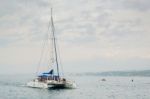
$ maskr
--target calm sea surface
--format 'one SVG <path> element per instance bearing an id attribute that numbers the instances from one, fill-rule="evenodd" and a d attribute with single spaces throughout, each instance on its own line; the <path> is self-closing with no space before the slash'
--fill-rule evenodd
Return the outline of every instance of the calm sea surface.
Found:
<path id="1" fill-rule="evenodd" d="M 148 77 L 111 77 L 91 76 L 82 76 L 76 75 L 78 76 L 74 76 L 68 77 L 75 80 L 78 86 L 78 88 L 76 89 L 64 89 L 54 90 L 31 88 L 26 87 L 25 84 L 27 81 L 32 80 L 30 79 L 34 76 L 30 77 L 29 75 L 14 75 L 8 76 L 4 75 L 0 75 L 0 99 L 150 99 L 150 78 Z M 105 81 L 101 81 L 104 77 L 107 80 Z M 131 80 L 133 79 L 134 81 L 132 82 Z"/>

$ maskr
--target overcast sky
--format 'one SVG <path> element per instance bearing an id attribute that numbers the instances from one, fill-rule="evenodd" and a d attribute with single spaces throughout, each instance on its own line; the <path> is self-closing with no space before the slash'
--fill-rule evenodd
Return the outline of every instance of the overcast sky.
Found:
<path id="1" fill-rule="evenodd" d="M 50 15 L 50 9 L 52 6 L 54 11 L 53 15 L 55 24 L 57 38 L 59 46 L 61 61 L 65 72 L 96 72 L 100 71 L 121 70 L 139 70 L 150 69 L 150 0 L 50 0 L 0 0 L 0 73 L 4 74 L 7 73 L 31 73 L 35 72 L 40 58 L 42 46 L 42 42 L 45 38 L 47 31 L 48 24 Z"/>

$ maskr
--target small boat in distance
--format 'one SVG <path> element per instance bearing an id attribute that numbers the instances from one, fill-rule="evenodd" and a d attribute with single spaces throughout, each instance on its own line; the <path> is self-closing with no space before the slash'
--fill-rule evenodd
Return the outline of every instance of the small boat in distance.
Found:
<path id="1" fill-rule="evenodd" d="M 100 80 L 102 81 L 106 81 L 106 79 L 104 78 L 102 79 Z"/>
<path id="2" fill-rule="evenodd" d="M 53 19 L 52 14 L 52 7 L 51 10 L 51 18 L 50 25 L 49 29 L 51 26 L 51 37 L 50 39 L 52 46 L 51 50 L 52 49 L 51 57 L 52 57 L 51 59 L 53 60 L 50 60 L 52 63 L 50 67 L 56 67 L 51 69 L 50 68 L 49 72 L 44 72 L 37 76 L 36 78 L 29 82 L 27 84 L 28 87 L 39 88 L 76 88 L 76 85 L 74 81 L 71 81 L 67 79 L 61 75 L 60 74 L 59 66 L 60 66 L 58 62 L 57 50 L 56 46 L 55 31 Z"/>

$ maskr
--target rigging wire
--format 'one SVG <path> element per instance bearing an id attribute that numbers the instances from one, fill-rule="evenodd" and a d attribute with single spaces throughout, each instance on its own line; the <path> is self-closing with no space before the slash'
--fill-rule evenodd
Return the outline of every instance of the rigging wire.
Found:
<path id="1" fill-rule="evenodd" d="M 42 58 L 44 54 L 44 50 L 46 43 L 46 41 L 44 39 L 42 49 L 39 61 L 38 66 L 36 72 L 36 76 L 38 74 L 40 66 L 41 66 Z"/>
<path id="2" fill-rule="evenodd" d="M 42 58 L 44 54 L 44 50 L 46 45 L 46 40 L 47 39 L 44 39 L 42 44 L 43 44 L 40 57 L 38 65 L 36 72 L 36 76 L 38 74 L 40 66 L 41 66 Z M 51 22 L 49 20 L 48 25 L 48 27 L 45 37 L 46 38 L 48 37 L 48 33 L 50 29 L 49 29 Z"/>
<path id="3" fill-rule="evenodd" d="M 58 40 L 56 40 L 56 42 L 58 46 L 57 45 L 58 53 L 59 62 L 61 69 L 63 78 L 65 76 L 64 73 L 64 71 L 61 59 L 60 50 Z"/>

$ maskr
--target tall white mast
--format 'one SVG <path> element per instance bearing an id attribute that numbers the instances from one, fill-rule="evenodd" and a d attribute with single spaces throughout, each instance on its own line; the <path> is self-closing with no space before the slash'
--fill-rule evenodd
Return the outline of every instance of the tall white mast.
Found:
<path id="1" fill-rule="evenodd" d="M 56 42 L 55 33 L 55 29 L 53 20 L 52 11 L 52 7 L 51 9 L 51 23 L 52 37 L 52 41 L 54 44 L 53 43 L 54 47 L 54 51 L 55 57 L 54 59 L 56 60 L 56 64 L 57 68 L 58 78 L 60 76 L 59 73 L 58 59 L 56 46 Z"/>

